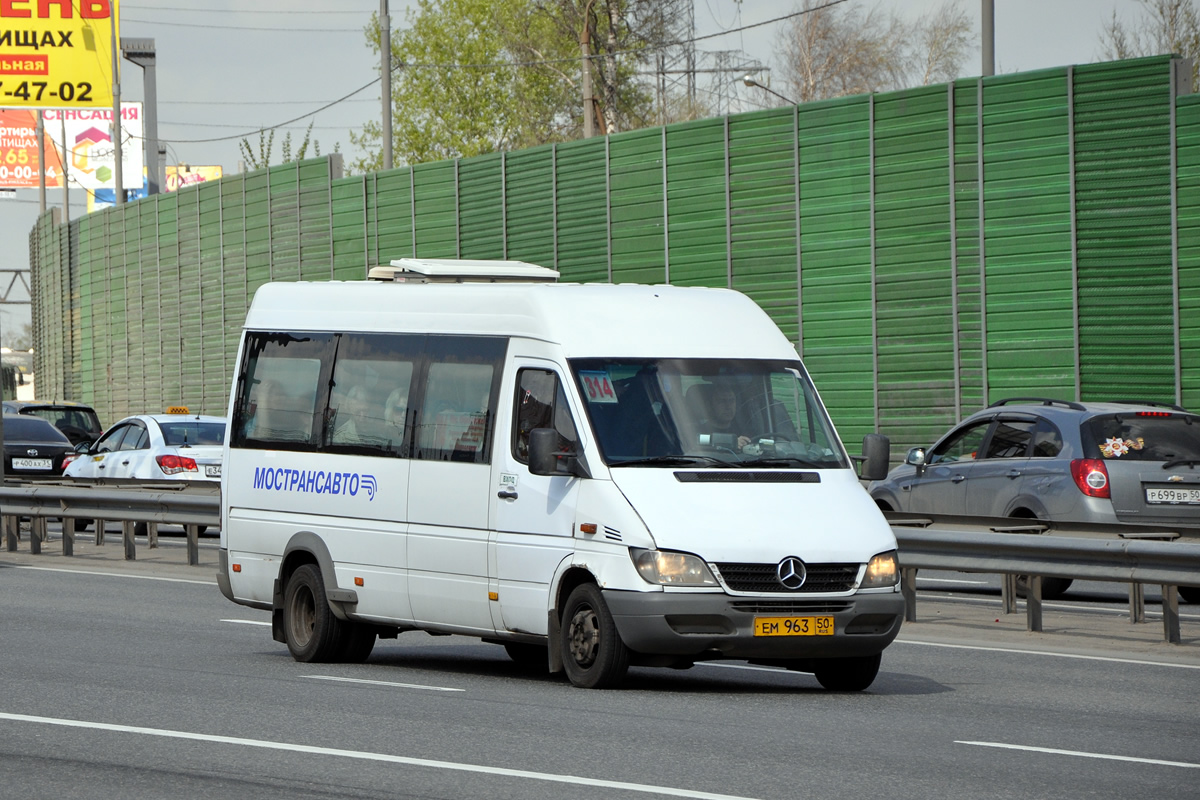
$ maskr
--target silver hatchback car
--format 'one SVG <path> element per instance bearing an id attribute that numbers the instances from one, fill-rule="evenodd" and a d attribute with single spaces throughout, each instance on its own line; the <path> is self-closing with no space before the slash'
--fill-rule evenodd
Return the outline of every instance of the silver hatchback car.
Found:
<path id="1" fill-rule="evenodd" d="M 882 510 L 976 516 L 1032 518 L 1054 521 L 1165 526 L 1200 529 L 1200 416 L 1175 406 L 1127 402 L 1073 402 L 1036 398 L 1003 399 L 966 418 L 931 447 L 909 449 L 904 462 L 868 489 Z M 1043 585 L 1045 597 L 1064 592 L 1070 581 L 1058 579 Z M 1191 589 L 1184 593 L 1190 602 L 1200 591 Z"/>

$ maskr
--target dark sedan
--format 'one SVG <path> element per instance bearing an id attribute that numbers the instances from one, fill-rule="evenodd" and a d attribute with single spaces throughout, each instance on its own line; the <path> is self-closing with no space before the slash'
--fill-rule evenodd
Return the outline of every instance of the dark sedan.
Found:
<path id="1" fill-rule="evenodd" d="M 5 477 L 10 478 L 34 479 L 41 478 L 59 478 L 62 474 L 66 457 L 75 455 L 69 439 L 51 423 L 41 418 L 20 414 L 3 414 L 4 463 Z"/>

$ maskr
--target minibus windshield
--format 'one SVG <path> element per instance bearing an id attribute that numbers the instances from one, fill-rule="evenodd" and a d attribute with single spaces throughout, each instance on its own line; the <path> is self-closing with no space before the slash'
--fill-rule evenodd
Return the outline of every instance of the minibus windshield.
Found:
<path id="1" fill-rule="evenodd" d="M 848 468 L 848 459 L 802 365 L 797 361 L 709 359 L 572 359 L 570 364 L 605 463 L 614 467 L 663 466 L 703 466 L 761 468 Z"/>

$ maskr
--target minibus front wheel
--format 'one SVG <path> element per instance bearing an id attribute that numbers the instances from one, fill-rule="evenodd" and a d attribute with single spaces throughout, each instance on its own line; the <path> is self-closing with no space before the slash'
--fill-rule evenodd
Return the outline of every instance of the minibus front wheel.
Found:
<path id="1" fill-rule="evenodd" d="M 571 683 L 582 688 L 610 688 L 619 685 L 628 670 L 630 653 L 620 638 L 611 614 L 597 586 L 591 583 L 585 583 L 576 587 L 570 594 L 564 607 L 560 644 L 563 666 Z"/>

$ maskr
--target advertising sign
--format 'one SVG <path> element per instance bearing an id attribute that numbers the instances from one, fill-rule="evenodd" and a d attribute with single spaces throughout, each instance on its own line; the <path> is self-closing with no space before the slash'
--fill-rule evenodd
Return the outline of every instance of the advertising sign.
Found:
<path id="1" fill-rule="evenodd" d="M 166 169 L 166 192 L 173 192 L 191 185 L 218 180 L 224 175 L 222 166 L 168 165 Z"/>
<path id="2" fill-rule="evenodd" d="M 0 107 L 64 107 L 71 108 L 112 107 L 113 40 L 119 41 L 118 0 L 0 0 Z"/>
<path id="3" fill-rule="evenodd" d="M 69 174 L 72 186 L 92 190 L 103 188 L 113 189 L 115 181 L 115 155 L 111 133 L 112 109 L 45 109 L 43 113 L 46 160 L 46 187 L 61 187 L 62 168 L 59 153 L 62 149 L 63 129 L 65 125 Z M 11 188 L 34 188 L 38 186 L 38 152 L 36 134 L 36 112 L 29 110 L 1 110 L 0 115 L 0 186 Z M 122 102 L 121 109 L 123 183 L 126 190 L 140 187 L 143 169 L 143 118 L 141 102 Z"/>

